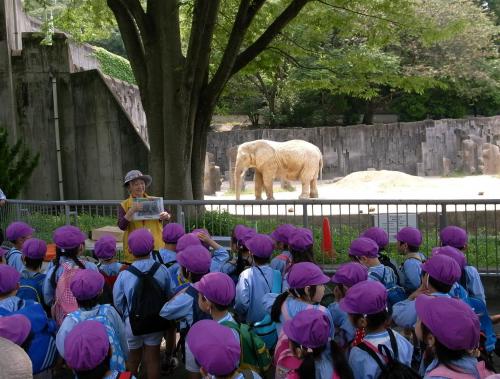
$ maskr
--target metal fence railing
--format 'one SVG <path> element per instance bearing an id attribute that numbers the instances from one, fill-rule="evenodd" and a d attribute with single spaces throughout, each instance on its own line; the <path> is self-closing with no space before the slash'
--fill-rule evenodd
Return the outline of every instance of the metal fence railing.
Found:
<path id="1" fill-rule="evenodd" d="M 424 239 L 421 248 L 424 253 L 429 254 L 431 249 L 439 244 L 439 230 L 447 225 L 455 225 L 465 228 L 469 234 L 469 243 L 467 253 L 470 264 L 479 267 L 482 273 L 491 274 L 500 273 L 499 249 L 500 241 L 500 224 L 499 220 L 500 200 L 290 200 L 268 201 L 207 201 L 167 200 L 164 207 L 171 212 L 175 221 L 185 224 L 186 230 L 204 226 L 212 235 L 229 236 L 234 225 L 241 223 L 254 227 L 260 232 L 269 234 L 278 224 L 288 223 L 313 229 L 316 240 L 315 251 L 318 262 L 324 265 L 334 263 L 332 259 L 320 251 L 320 243 L 323 218 L 328 218 L 332 232 L 334 245 L 338 253 L 337 262 L 345 260 L 347 249 L 351 240 L 357 237 L 361 231 L 371 226 L 380 226 L 388 230 L 391 237 L 401 228 L 408 225 L 417 227 L 422 231 Z M 31 224 L 37 232 L 37 236 L 49 241 L 53 230 L 61 225 L 68 224 L 78 225 L 83 231 L 89 231 L 94 228 L 107 225 L 116 225 L 117 214 L 120 201 L 44 201 L 10 200 L 0 211 L 0 227 L 4 228 L 13 220 L 22 220 Z M 395 244 L 391 244 L 388 251 L 397 259 L 397 254 Z"/>

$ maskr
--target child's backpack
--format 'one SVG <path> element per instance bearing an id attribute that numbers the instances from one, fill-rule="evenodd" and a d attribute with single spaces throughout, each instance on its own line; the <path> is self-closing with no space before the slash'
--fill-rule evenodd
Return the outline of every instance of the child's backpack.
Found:
<path id="1" fill-rule="evenodd" d="M 99 270 L 105 281 L 102 294 L 101 293 L 100 302 L 102 304 L 113 304 L 113 288 L 119 274 L 113 275 L 109 275 L 100 269 L 101 265 L 100 262 L 97 266 Z M 119 273 L 127 269 L 129 265 L 123 263 L 120 268 Z"/>
<path id="2" fill-rule="evenodd" d="M 388 255 L 381 252 L 380 251 L 378 258 L 380 262 L 381 263 L 385 266 L 391 268 L 395 274 L 396 278 L 397 285 L 401 285 L 400 279 L 399 275 L 398 270 L 395 264 L 393 263 Z"/>
<path id="3" fill-rule="evenodd" d="M 66 317 L 70 317 L 77 323 L 88 320 L 94 320 L 104 325 L 107 333 L 111 348 L 112 355 L 110 361 L 110 370 L 122 371 L 126 369 L 125 362 L 125 355 L 121 347 L 120 339 L 116 332 L 107 315 L 110 312 L 111 306 L 107 304 L 103 305 L 100 305 L 96 315 L 86 318 L 83 315 L 80 309 L 79 309 L 71 313 Z"/>
<path id="4" fill-rule="evenodd" d="M 288 254 L 282 253 L 278 255 L 274 258 L 276 259 L 284 262 L 285 266 L 283 273 L 283 274 L 287 272 L 289 272 L 288 271 L 292 264 L 292 259 Z"/>
<path id="5" fill-rule="evenodd" d="M 45 274 L 37 273 L 31 278 L 20 278 L 20 285 L 18 290 L 16 296 L 22 299 L 35 301 L 43 305 L 43 293 L 42 289 L 44 280 L 46 276 Z"/>
<path id="6" fill-rule="evenodd" d="M 148 272 L 142 272 L 132 265 L 126 269 L 138 278 L 134 288 L 134 294 L 131 302 L 131 306 L 129 314 L 129 319 L 133 335 L 137 336 L 162 331 L 168 328 L 169 321 L 163 318 L 159 314 L 161 309 L 167 301 L 167 295 L 153 276 L 161 266 L 158 262 L 155 262 Z"/>
<path id="7" fill-rule="evenodd" d="M 259 336 L 254 333 L 249 325 L 243 323 L 239 324 L 231 321 L 225 321 L 220 324 L 235 330 L 239 333 L 241 349 L 240 370 L 251 369 L 263 375 L 270 367 L 272 363 L 272 358 L 263 340 Z"/>
<path id="8" fill-rule="evenodd" d="M 76 266 L 74 267 L 68 263 L 62 263 L 63 271 L 57 283 L 55 293 L 55 300 L 51 310 L 52 317 L 56 322 L 59 327 L 61 325 L 66 315 L 77 310 L 78 306 L 77 301 L 70 288 L 70 284 L 73 277 L 80 268 Z"/>
<path id="9" fill-rule="evenodd" d="M 378 379 L 420 379 L 421 377 L 416 370 L 404 364 L 399 361 L 399 354 L 397 342 L 394 333 L 391 329 L 387 329 L 389 334 L 392 353 L 386 346 L 382 344 L 377 347 L 365 340 L 358 344 L 357 347 L 369 354 L 371 358 L 375 361 L 381 370 L 381 373 Z M 382 355 L 385 362 L 384 363 L 378 354 Z"/>
<path id="10" fill-rule="evenodd" d="M 252 328 L 256 335 L 260 337 L 264 342 L 269 350 L 272 350 L 275 346 L 277 342 L 278 338 L 276 326 L 274 322 L 271 318 L 270 314 L 266 314 L 263 319 L 259 321 L 252 324 Z M 269 287 L 270 293 L 281 293 L 282 285 L 282 280 L 281 273 L 277 270 L 273 270 L 272 287 L 268 282 L 264 274 L 261 269 L 257 266 L 254 267 L 259 270 L 267 285 Z"/>
<path id="11" fill-rule="evenodd" d="M 384 278 L 385 278 L 386 271 L 387 267 L 384 267 L 384 270 L 382 276 L 375 272 L 370 272 L 368 275 L 383 284 L 387 290 L 387 296 L 388 304 L 390 308 L 395 304 L 408 298 L 408 296 L 404 288 L 400 286 L 397 282 L 385 282 Z M 396 275 L 397 278 L 396 272 L 394 272 Z"/>
<path id="12" fill-rule="evenodd" d="M 168 262 L 165 263 L 159 251 L 157 250 L 153 250 L 152 253 L 152 258 L 156 261 L 168 268 L 169 268 L 175 264 L 176 263 L 178 263 L 175 260 Z"/>
<path id="13" fill-rule="evenodd" d="M 489 316 L 487 308 L 485 304 L 480 300 L 475 298 L 469 297 L 465 302 L 471 307 L 474 312 L 478 316 L 480 323 L 481 336 L 480 343 L 480 349 L 484 351 L 487 355 L 495 350 L 497 339 L 491 318 Z"/>
<path id="14" fill-rule="evenodd" d="M 31 331 L 32 339 L 27 352 L 32 362 L 33 374 L 37 374 L 50 368 L 54 365 L 57 355 L 57 351 L 55 342 L 56 326 L 54 321 L 48 318 L 41 304 L 33 301 L 20 299 L 18 305 L 18 311 L 14 312 L 10 312 L 4 308 L 0 308 L 0 316 L 8 316 L 16 314 L 20 314 L 25 316 L 31 321 Z"/>

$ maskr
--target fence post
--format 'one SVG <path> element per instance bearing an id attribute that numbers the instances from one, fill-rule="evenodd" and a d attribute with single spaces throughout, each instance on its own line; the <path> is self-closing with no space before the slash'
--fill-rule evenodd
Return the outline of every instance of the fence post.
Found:
<path id="1" fill-rule="evenodd" d="M 65 209 L 65 221 L 66 225 L 71 225 L 70 214 L 70 208 L 68 204 L 66 204 L 64 205 Z"/>
<path id="2" fill-rule="evenodd" d="M 307 204 L 302 204 L 303 210 L 303 217 L 302 215 L 303 221 L 302 219 L 303 226 L 304 228 L 308 228 L 308 215 Z"/>
<path id="3" fill-rule="evenodd" d="M 446 204 L 441 204 L 441 212 L 439 222 L 440 225 L 439 226 L 440 230 L 444 229 L 447 225 L 448 224 L 447 219 L 447 217 Z"/>
<path id="4" fill-rule="evenodd" d="M 176 222 L 184 226 L 184 229 L 186 226 L 184 220 L 183 208 L 181 203 L 178 203 L 176 207 Z"/>
<path id="5" fill-rule="evenodd" d="M 21 206 L 18 202 L 16 205 L 16 218 L 17 220 L 21 220 L 21 211 L 20 206 Z"/>

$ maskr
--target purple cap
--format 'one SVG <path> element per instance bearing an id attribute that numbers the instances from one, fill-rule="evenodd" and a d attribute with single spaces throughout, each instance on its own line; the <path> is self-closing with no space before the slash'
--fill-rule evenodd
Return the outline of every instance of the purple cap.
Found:
<path id="1" fill-rule="evenodd" d="M 300 262 L 292 265 L 289 270 L 287 278 L 288 283 L 290 288 L 305 288 L 306 286 L 326 284 L 330 281 L 330 278 L 324 274 L 320 267 L 313 263 L 309 262 Z"/>
<path id="2" fill-rule="evenodd" d="M 231 328 L 221 325 L 215 321 L 211 320 L 201 320 L 193 325 L 187 333 L 186 342 L 188 346 L 199 365 L 211 375 L 220 376 L 225 376 L 234 372 L 239 367 L 240 353 L 240 343 L 235 336 Z"/>
<path id="3" fill-rule="evenodd" d="M 267 235 L 261 234 L 257 234 L 253 236 L 253 237 L 246 241 L 245 245 L 251 253 L 253 255 L 260 258 L 269 258 L 272 254 L 274 250 L 274 243 L 272 239 Z"/>
<path id="4" fill-rule="evenodd" d="M 31 330 L 31 323 L 29 319 L 25 316 L 20 314 L 15 314 L 10 316 L 0 317 L 0 336 L 9 340 L 18 345 L 22 345 L 25 341 L 29 335 Z"/>
<path id="5" fill-rule="evenodd" d="M 195 235 L 191 233 L 187 233 L 180 237 L 176 245 L 176 252 L 179 252 L 191 246 L 202 246 L 201 240 Z"/>
<path id="6" fill-rule="evenodd" d="M 368 276 L 368 272 L 367 268 L 363 265 L 359 263 L 355 262 L 351 262 L 342 265 L 337 269 L 335 274 L 332 278 L 331 281 L 336 284 L 340 284 L 344 285 L 349 288 L 359 282 L 367 280 Z"/>
<path id="7" fill-rule="evenodd" d="M 311 230 L 306 228 L 296 228 L 293 233 L 288 239 L 288 243 L 291 250 L 300 251 L 305 251 L 313 246 L 313 234 Z"/>
<path id="8" fill-rule="evenodd" d="M 331 334 L 331 327 L 329 319 L 324 312 L 317 309 L 307 309 L 300 312 L 292 319 L 286 321 L 283 327 L 283 331 L 288 338 L 293 341 L 304 347 L 314 349 L 326 345 Z"/>
<path id="9" fill-rule="evenodd" d="M 432 255 L 444 255 L 449 257 L 453 259 L 457 262 L 460 267 L 461 270 L 463 270 L 467 264 L 467 260 L 465 254 L 461 251 L 451 246 L 444 246 L 440 247 L 434 248 L 432 250 Z"/>
<path id="10" fill-rule="evenodd" d="M 421 245 L 422 241 L 422 235 L 419 229 L 412 227 L 404 227 L 397 233 L 396 237 L 397 241 L 408 244 L 410 246 L 418 247 Z"/>
<path id="11" fill-rule="evenodd" d="M 380 249 L 381 249 L 387 246 L 389 242 L 389 237 L 387 232 L 383 229 L 379 227 L 371 227 L 367 229 L 360 235 L 360 237 L 369 238 L 376 242 L 379 248 Z"/>
<path id="12" fill-rule="evenodd" d="M 296 227 L 290 224 L 284 224 L 280 225 L 272 232 L 270 236 L 276 241 L 288 245 L 289 241 L 289 238 L 292 234 L 295 231 Z"/>
<path id="13" fill-rule="evenodd" d="M 144 256 L 149 254 L 154 248 L 154 239 L 151 233 L 148 229 L 144 228 L 134 230 L 129 236 L 128 239 L 128 247 L 134 256 Z"/>
<path id="14" fill-rule="evenodd" d="M 5 234 L 7 240 L 12 241 L 16 241 L 17 239 L 25 237 L 30 236 L 33 234 L 34 230 L 27 224 L 26 223 L 17 221 L 10 224 L 7 228 Z"/>
<path id="15" fill-rule="evenodd" d="M 103 275 L 97 271 L 89 269 L 81 269 L 76 272 L 72 278 L 70 285 L 70 289 L 74 296 L 78 300 L 87 300 L 92 299 L 96 297 L 102 292 L 104 285 L 105 281 Z"/>
<path id="16" fill-rule="evenodd" d="M 446 246 L 451 246 L 456 248 L 461 249 L 467 244 L 468 240 L 467 232 L 463 229 L 459 227 L 455 226 L 448 226 L 440 231 L 440 237 L 441 245 Z"/>
<path id="17" fill-rule="evenodd" d="M 441 282 L 446 284 L 451 285 L 458 281 L 461 276 L 461 270 L 457 262 L 451 258 L 445 255 L 439 254 L 433 256 L 426 261 L 422 266 L 422 270 L 429 274 L 429 276 Z"/>
<path id="18" fill-rule="evenodd" d="M 198 237 L 199 234 L 204 234 L 208 236 L 209 237 L 211 237 L 207 229 L 203 228 L 196 228 L 198 229 L 194 229 L 191 233 L 197 237 Z M 203 242 L 201 242 L 203 246 L 209 249 L 209 245 L 207 243 Z"/>
<path id="19" fill-rule="evenodd" d="M 211 255 L 209 251 L 202 245 L 196 246 L 190 246 L 181 251 L 176 255 L 177 261 L 179 265 L 185 268 L 190 272 L 197 274 L 205 274 L 210 271 L 211 261 Z"/>
<path id="20" fill-rule="evenodd" d="M 34 238 L 30 238 L 24 242 L 22 248 L 22 255 L 31 259 L 42 259 L 46 256 L 47 246 L 44 240 Z"/>
<path id="21" fill-rule="evenodd" d="M 116 254 L 116 245 L 117 245 L 115 237 L 111 235 L 103 235 L 95 244 L 94 251 L 97 258 L 106 260 L 113 258 Z"/>
<path id="22" fill-rule="evenodd" d="M 447 297 L 421 295 L 416 298 L 415 304 L 417 315 L 423 324 L 428 328 L 438 341 L 451 350 L 468 350 L 477 348 L 479 346 L 480 334 L 480 325 L 478 317 L 474 312 L 471 307 L 461 300 Z"/>
<path id="23" fill-rule="evenodd" d="M 219 272 L 212 272 L 203 276 L 200 281 L 197 282 L 192 286 L 207 299 L 210 301 L 219 305 L 226 306 L 230 305 L 233 301 L 235 297 L 235 285 L 233 280 L 227 274 Z"/>
<path id="24" fill-rule="evenodd" d="M 380 282 L 376 281 L 367 280 L 358 283 L 349 288 L 344 298 L 339 302 L 340 309 L 347 313 L 367 315 L 374 314 L 381 312 L 387 308 L 387 290 Z"/>
<path id="25" fill-rule="evenodd" d="M 53 240 L 57 247 L 63 250 L 68 249 L 74 249 L 78 247 L 84 243 L 86 238 L 84 233 L 78 228 L 74 226 L 68 225 L 67 226 L 63 226 L 56 229 L 53 234 Z"/>
<path id="26" fill-rule="evenodd" d="M 370 258 L 374 258 L 378 256 L 379 247 L 375 241 L 369 238 L 359 237 L 351 242 L 349 249 L 349 255 L 355 256 L 357 257 L 361 256 L 365 256 Z"/>
<path id="27" fill-rule="evenodd" d="M 20 279 L 20 273 L 16 269 L 11 266 L 2 264 L 0 267 L 0 294 L 6 294 L 16 289 Z"/>
<path id="28" fill-rule="evenodd" d="M 77 324 L 67 335 L 64 344 L 64 357 L 69 367 L 77 371 L 88 371 L 98 366 L 108 356 L 110 345 L 107 333 L 104 325 L 97 321 L 91 320 L 87 320 Z"/>
<path id="29" fill-rule="evenodd" d="M 257 234 L 257 232 L 252 228 L 248 227 L 244 225 L 237 225 L 234 229 L 233 233 L 238 245 L 241 246 L 245 246 L 246 248 L 246 242 Z"/>
<path id="30" fill-rule="evenodd" d="M 165 225 L 162 232 L 162 238 L 165 243 L 174 244 L 176 244 L 180 238 L 184 235 L 185 235 L 185 231 L 183 226 L 177 223 L 168 223 L 170 224 Z"/>

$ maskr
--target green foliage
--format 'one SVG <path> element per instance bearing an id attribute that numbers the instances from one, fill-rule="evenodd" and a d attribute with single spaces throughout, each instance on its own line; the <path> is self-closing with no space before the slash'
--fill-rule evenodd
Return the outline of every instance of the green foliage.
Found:
<path id="1" fill-rule="evenodd" d="M 136 84 L 134 76 L 132 70 L 131 66 L 128 60 L 118 55 L 112 53 L 102 48 L 98 47 L 94 47 L 94 54 L 99 61 L 101 68 L 103 73 L 110 76 L 127 82 L 132 84 Z"/>
<path id="2" fill-rule="evenodd" d="M 1 188 L 8 198 L 16 198 L 20 192 L 26 185 L 28 180 L 38 163 L 39 158 L 39 154 L 33 155 L 23 143 L 20 138 L 12 147 L 8 141 L 8 132 L 4 129 L 0 127 L 0 178 Z"/>

